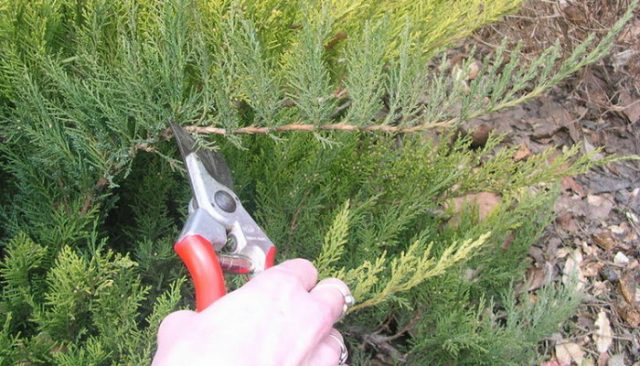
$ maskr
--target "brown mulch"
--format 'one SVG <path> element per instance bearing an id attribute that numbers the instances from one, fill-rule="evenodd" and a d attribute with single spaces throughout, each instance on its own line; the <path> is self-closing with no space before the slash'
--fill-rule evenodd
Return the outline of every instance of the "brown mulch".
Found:
<path id="1" fill-rule="evenodd" d="M 566 328 L 543 343 L 540 350 L 548 359 L 544 366 L 567 366 L 573 364 L 606 366 L 640 365 L 640 205 L 640 160 L 627 160 L 596 168 L 584 175 L 562 180 L 562 193 L 555 207 L 557 217 L 539 242 L 531 248 L 529 277 L 533 289 L 555 281 L 559 283 L 570 268 L 578 268 L 583 287 L 584 301 L 577 314 Z M 511 143 L 521 145 L 522 157 L 552 147 L 560 150 L 578 144 L 586 153 L 601 147 L 603 156 L 623 156 L 640 155 L 640 11 L 634 17 L 617 39 L 612 53 L 603 60 L 582 70 L 560 86 L 534 101 L 474 122 L 507 134 Z M 555 1 L 529 1 L 517 15 L 507 17 L 505 22 L 483 29 L 474 35 L 473 44 L 488 54 L 504 38 L 523 42 L 525 52 L 534 55 L 559 40 L 567 53 L 591 32 L 602 37 L 628 6 L 629 1 L 596 0 L 582 1 L 559 0 Z"/>

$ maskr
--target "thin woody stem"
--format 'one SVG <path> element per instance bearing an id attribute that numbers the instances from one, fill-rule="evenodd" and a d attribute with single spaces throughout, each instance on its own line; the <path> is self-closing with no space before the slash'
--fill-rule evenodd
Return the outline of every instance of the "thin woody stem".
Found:
<path id="1" fill-rule="evenodd" d="M 451 126 L 458 120 L 452 119 L 450 120 L 413 126 L 368 125 L 362 126 L 340 123 L 320 125 L 302 124 L 290 124 L 278 126 L 268 127 L 250 126 L 232 129 L 226 129 L 217 127 L 201 126 L 186 126 L 185 128 L 190 132 L 201 134 L 229 135 L 256 134 L 266 134 L 284 132 L 313 132 L 317 131 L 374 132 L 397 133 L 413 133 Z"/>

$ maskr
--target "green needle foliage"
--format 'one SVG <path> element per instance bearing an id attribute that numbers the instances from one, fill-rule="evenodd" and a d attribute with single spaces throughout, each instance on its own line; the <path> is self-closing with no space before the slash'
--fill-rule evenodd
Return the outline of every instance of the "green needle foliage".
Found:
<path id="1" fill-rule="evenodd" d="M 578 300 L 573 287 L 543 289 L 535 302 L 513 287 L 525 275 L 527 250 L 550 221 L 557 179 L 588 170 L 593 162 L 573 148 L 553 159 L 551 150 L 516 163 L 512 158 L 515 148 L 501 145 L 501 136 L 491 136 L 485 147 L 474 150 L 467 138 L 454 138 L 453 129 L 461 122 L 533 99 L 578 69 L 606 55 L 616 34 L 631 16 L 637 0 L 600 43 L 589 38 L 562 59 L 558 43 L 531 61 L 503 45 L 486 58 L 476 76 L 470 77 L 472 57 L 455 66 L 441 53 L 454 41 L 518 8 L 518 0 L 282 1 L 126 0 L 50 1 L 0 0 L 0 294 L 0 365 L 133 365 L 148 364 L 155 349 L 155 333 L 162 318 L 171 311 L 193 305 L 193 291 L 171 246 L 185 219 L 190 190 L 166 127 L 169 119 L 190 127 L 204 147 L 222 149 L 232 166 L 239 196 L 278 247 L 281 260 L 300 256 L 314 260 L 322 276 L 340 276 L 350 285 L 358 302 L 340 326 L 352 344 L 353 364 L 367 364 L 377 351 L 408 364 L 527 364 L 536 358 L 536 344 L 571 314 Z M 487 191 L 500 196 L 500 203 L 482 220 L 473 204 L 455 212 L 451 200 Z"/>

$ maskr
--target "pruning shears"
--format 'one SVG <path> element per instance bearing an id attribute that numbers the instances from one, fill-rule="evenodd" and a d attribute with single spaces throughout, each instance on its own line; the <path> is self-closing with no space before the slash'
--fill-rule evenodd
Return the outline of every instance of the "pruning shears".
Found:
<path id="1" fill-rule="evenodd" d="M 238 197 L 234 192 L 230 169 L 221 153 L 209 150 L 199 149 L 194 139 L 180 126 L 170 123 L 175 138 L 186 167 L 193 195 L 189 205 L 189 214 L 185 224 L 174 246 L 175 251 L 188 269 L 195 288 L 196 311 L 201 311 L 226 294 L 223 272 L 253 275 L 273 266 L 277 249 L 268 237 L 242 205 Z"/>

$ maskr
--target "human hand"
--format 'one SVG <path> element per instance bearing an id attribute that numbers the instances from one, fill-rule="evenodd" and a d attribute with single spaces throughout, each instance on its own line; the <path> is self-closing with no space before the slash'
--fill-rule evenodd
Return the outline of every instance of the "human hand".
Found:
<path id="1" fill-rule="evenodd" d="M 332 327 L 343 314 L 346 301 L 352 300 L 348 287 L 339 279 L 326 279 L 317 283 L 317 271 L 310 261 L 295 259 L 281 263 L 256 276 L 241 288 L 226 295 L 200 313 L 185 310 L 172 313 L 163 320 L 158 331 L 158 348 L 152 366 L 197 365 L 270 366 L 332 366 L 339 365 L 341 354 L 346 352 L 343 339 L 339 332 Z"/>

